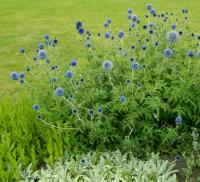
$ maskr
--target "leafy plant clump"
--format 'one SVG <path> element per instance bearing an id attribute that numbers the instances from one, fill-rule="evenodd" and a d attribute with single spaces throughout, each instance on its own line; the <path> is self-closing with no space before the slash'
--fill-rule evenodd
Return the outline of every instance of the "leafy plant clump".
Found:
<path id="1" fill-rule="evenodd" d="M 157 182 L 161 181 L 172 182 L 176 182 L 176 170 L 173 170 L 175 164 L 167 161 L 161 160 L 158 155 L 152 154 L 149 160 L 145 161 L 140 160 L 134 157 L 132 153 L 127 153 L 122 155 L 120 151 L 116 151 L 111 153 L 101 153 L 91 152 L 85 155 L 67 156 L 64 162 L 61 160 L 57 162 L 53 168 L 48 166 L 44 169 L 39 170 L 34 172 L 31 169 L 31 163 L 24 172 L 21 168 L 21 165 L 19 165 L 20 173 L 23 179 L 19 182 L 32 182 L 36 180 L 39 182 L 45 181 L 46 182 L 69 181 L 69 182 L 82 181 L 88 182 L 93 181 L 111 181 L 115 182 L 124 181 L 139 181 L 150 182 L 148 181 Z"/>
<path id="2" fill-rule="evenodd" d="M 37 68 L 37 73 L 31 70 L 30 66 L 26 67 L 27 75 L 13 71 L 10 76 L 13 80 L 18 81 L 22 84 L 27 86 L 34 98 L 33 109 L 36 113 L 37 120 L 50 128 L 60 130 L 62 137 L 62 133 L 69 136 L 70 140 L 69 150 L 79 149 L 81 151 L 86 151 L 92 149 L 98 149 L 102 150 L 109 149 L 113 150 L 118 149 L 125 151 L 130 151 L 139 156 L 144 155 L 149 152 L 156 151 L 171 153 L 181 152 L 182 150 L 191 149 L 191 139 L 190 135 L 191 127 L 199 128 L 200 124 L 200 118 L 198 114 L 200 109 L 200 91 L 199 87 L 200 79 L 200 66 L 199 61 L 200 55 L 199 46 L 200 36 L 195 34 L 190 31 L 190 24 L 188 20 L 188 10 L 183 8 L 183 18 L 178 18 L 175 14 L 170 12 L 164 13 L 159 13 L 153 8 L 151 4 L 147 4 L 147 9 L 146 20 L 142 20 L 129 9 L 128 12 L 128 32 L 120 30 L 117 32 L 111 28 L 112 20 L 107 20 L 104 24 L 105 30 L 94 35 L 91 30 L 85 31 L 82 21 L 76 21 L 76 29 L 81 37 L 81 44 L 86 48 L 75 58 L 66 58 L 67 61 L 62 62 L 58 60 L 66 59 L 58 55 L 60 49 L 57 38 L 51 39 L 47 33 L 44 36 L 45 41 L 38 45 L 37 56 L 33 56 L 33 61 L 31 61 L 25 49 L 20 49 L 20 52 L 33 64 L 32 68 Z M 31 83 L 30 79 L 35 80 Z"/>

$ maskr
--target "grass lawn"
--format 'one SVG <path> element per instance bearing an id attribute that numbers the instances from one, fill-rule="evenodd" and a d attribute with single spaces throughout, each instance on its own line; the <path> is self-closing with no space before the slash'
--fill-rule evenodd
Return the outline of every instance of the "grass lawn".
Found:
<path id="1" fill-rule="evenodd" d="M 9 79 L 9 73 L 14 70 L 23 72 L 28 64 L 26 61 L 18 51 L 20 47 L 25 47 L 28 51 L 28 53 L 31 57 L 35 54 L 34 51 L 42 38 L 43 34 L 47 33 L 58 38 L 63 48 L 64 46 L 64 53 L 66 57 L 71 55 L 73 57 L 77 56 L 80 46 L 77 46 L 77 41 L 80 39 L 76 33 L 74 24 L 76 20 L 83 20 L 85 28 L 89 29 L 93 32 L 103 31 L 102 23 L 108 18 L 113 19 L 113 28 L 117 30 L 126 28 L 128 23 L 126 18 L 127 14 L 127 10 L 129 7 L 133 8 L 135 13 L 141 16 L 142 21 L 144 18 L 145 5 L 150 1 L 144 0 L 47 0 L 33 0 L 35 1 L 27 0 L 0 0 L 0 21 L 1 25 L 0 32 L 0 79 L 1 77 L 0 86 L 0 95 L 5 95 L 13 94 L 16 90 L 19 87 Z M 183 7 L 187 7 L 190 11 L 190 22 L 195 31 L 200 28 L 199 20 L 200 16 L 199 10 L 200 2 L 199 0 L 181 0 L 177 2 L 177 0 L 151 0 L 151 2 L 157 10 L 159 12 L 174 12 L 180 15 L 180 11 Z"/>

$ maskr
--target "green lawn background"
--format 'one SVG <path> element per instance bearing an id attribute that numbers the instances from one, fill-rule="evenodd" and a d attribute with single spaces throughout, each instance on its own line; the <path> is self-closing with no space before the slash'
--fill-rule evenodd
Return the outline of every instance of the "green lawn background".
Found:
<path id="1" fill-rule="evenodd" d="M 189 9 L 190 13 L 190 22 L 194 30 L 200 33 L 200 0 L 153 0 L 149 1 L 145 0 L 0 0 L 0 96 L 14 94 L 18 88 L 17 84 L 9 79 L 9 73 L 14 70 L 19 71 L 23 71 L 28 63 L 18 51 L 20 47 L 25 47 L 28 51 L 28 55 L 33 56 L 38 43 L 43 39 L 43 34 L 47 33 L 59 39 L 60 43 L 63 48 L 64 54 L 74 56 L 75 57 L 80 48 L 78 44 L 79 37 L 76 33 L 74 23 L 78 20 L 82 20 L 84 23 L 84 27 L 96 33 L 100 30 L 103 31 L 102 23 L 110 17 L 113 21 L 113 27 L 116 31 L 120 29 L 127 30 L 128 20 L 126 19 L 128 7 L 133 8 L 135 14 L 138 14 L 142 20 L 144 19 L 145 5 L 150 1 L 158 12 L 175 12 L 177 15 L 180 14 L 181 9 L 185 7 Z"/>

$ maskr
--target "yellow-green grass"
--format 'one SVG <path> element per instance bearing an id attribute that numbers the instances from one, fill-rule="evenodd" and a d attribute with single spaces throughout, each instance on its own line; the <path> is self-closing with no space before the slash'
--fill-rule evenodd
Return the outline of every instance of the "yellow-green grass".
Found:
<path id="1" fill-rule="evenodd" d="M 76 57 L 79 53 L 80 47 L 78 43 L 79 37 L 76 32 L 74 23 L 78 20 L 82 20 L 84 23 L 84 27 L 96 33 L 103 30 L 102 24 L 107 18 L 111 18 L 113 21 L 113 27 L 116 31 L 122 29 L 127 30 L 128 21 L 126 18 L 127 14 L 127 10 L 129 7 L 133 8 L 134 12 L 144 19 L 145 7 L 146 3 L 151 2 L 158 12 L 174 12 L 179 16 L 182 8 L 187 7 L 190 12 L 190 20 L 192 28 L 198 31 L 200 27 L 200 15 L 199 10 L 200 4 L 200 0 L 150 0 L 152 1 L 144 0 L 1 0 L 0 3 L 0 66 L 0 95 L 5 95 L 13 94 L 18 89 L 17 84 L 9 79 L 9 73 L 14 70 L 19 71 L 23 71 L 28 63 L 18 51 L 20 47 L 24 47 L 28 50 L 28 54 L 32 57 L 36 48 L 38 43 L 43 39 L 43 33 L 49 33 L 52 37 L 56 36 L 59 40 L 59 44 L 63 47 L 63 54 L 67 57 L 61 59 L 62 61 L 71 57 Z"/>

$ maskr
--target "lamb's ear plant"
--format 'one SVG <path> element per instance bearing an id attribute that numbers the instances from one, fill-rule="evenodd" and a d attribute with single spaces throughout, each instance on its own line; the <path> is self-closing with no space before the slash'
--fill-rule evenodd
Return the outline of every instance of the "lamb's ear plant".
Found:
<path id="1" fill-rule="evenodd" d="M 55 163 L 53 167 L 48 166 L 44 169 L 32 172 L 30 164 L 24 172 L 21 168 L 21 165 L 19 165 L 19 170 L 22 178 L 19 182 L 30 182 L 36 180 L 40 182 L 46 181 L 44 182 L 69 181 L 97 181 L 101 182 L 105 181 L 111 181 L 115 182 L 124 181 L 142 181 L 146 182 L 151 181 L 162 182 L 160 181 L 172 182 L 176 182 L 176 170 L 174 170 L 175 164 L 174 162 L 172 163 L 160 159 L 158 153 L 157 155 L 153 154 L 150 157 L 147 161 L 142 161 L 137 158 L 136 159 L 132 153 L 120 154 L 122 153 L 119 151 L 108 153 L 101 153 L 91 152 L 85 155 L 67 156 L 64 162 L 61 160 Z"/>

